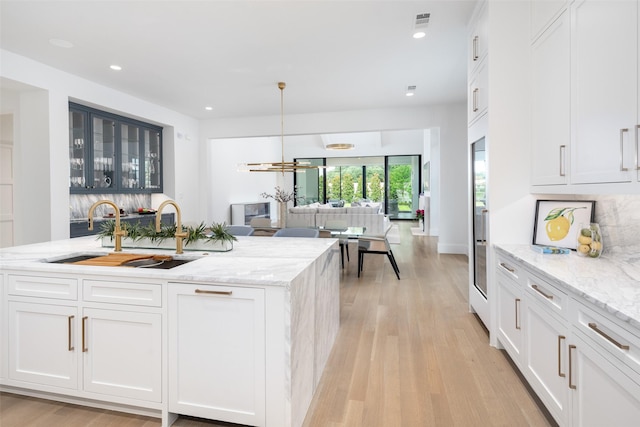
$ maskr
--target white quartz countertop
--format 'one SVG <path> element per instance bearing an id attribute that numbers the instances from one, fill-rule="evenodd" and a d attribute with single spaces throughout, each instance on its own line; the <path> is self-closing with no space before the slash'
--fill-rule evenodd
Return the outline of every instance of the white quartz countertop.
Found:
<path id="1" fill-rule="evenodd" d="M 598 258 L 581 257 L 574 252 L 565 255 L 555 254 L 541 254 L 533 251 L 529 245 L 506 245 L 494 245 L 498 251 L 505 253 L 527 264 L 533 272 L 564 288 L 569 293 L 585 300 L 603 309 L 640 330 L 640 266 L 635 262 L 634 256 L 609 258 L 605 256 Z"/>
<path id="2" fill-rule="evenodd" d="M 240 284 L 276 286 L 286 286 L 316 260 L 326 253 L 330 256 L 339 256 L 337 240 L 328 238 L 285 238 L 238 236 L 233 249 L 228 252 L 206 252 L 185 250 L 182 255 L 176 255 L 174 250 L 130 248 L 123 248 L 123 253 L 133 253 L 174 255 L 175 258 L 195 258 L 194 261 L 169 269 L 118 267 L 102 267 L 67 264 L 54 264 L 46 262 L 81 254 L 90 253 L 100 255 L 113 252 L 113 248 L 103 248 L 95 236 L 76 238 L 0 249 L 0 270 L 13 269 L 26 272 L 77 274 L 94 274 L 104 276 L 122 276 L 175 281 L 189 281 L 228 284 Z"/>

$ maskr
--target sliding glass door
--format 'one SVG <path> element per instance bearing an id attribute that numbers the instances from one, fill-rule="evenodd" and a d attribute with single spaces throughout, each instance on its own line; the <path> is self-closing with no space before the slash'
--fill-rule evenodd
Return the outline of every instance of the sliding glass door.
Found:
<path id="1" fill-rule="evenodd" d="M 303 205 L 316 202 L 323 203 L 330 203 L 336 206 L 350 206 L 354 203 L 366 201 L 382 203 L 384 207 L 383 211 L 393 219 L 415 219 L 415 212 L 418 208 L 421 175 L 420 156 L 415 155 L 404 156 L 352 157 L 317 159 L 296 159 L 296 161 L 304 161 L 316 165 L 324 165 L 327 169 L 311 170 L 296 173 L 295 178 L 298 197 L 296 204 Z"/>

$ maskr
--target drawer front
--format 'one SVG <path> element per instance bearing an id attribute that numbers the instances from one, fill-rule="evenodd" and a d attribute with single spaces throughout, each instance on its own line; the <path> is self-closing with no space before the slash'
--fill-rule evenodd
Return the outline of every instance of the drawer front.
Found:
<path id="1" fill-rule="evenodd" d="M 161 285 L 157 284 L 128 282 L 85 280 L 83 282 L 83 301 L 136 305 L 141 306 L 162 307 Z"/>
<path id="2" fill-rule="evenodd" d="M 77 300 L 78 294 L 78 283 L 77 279 L 67 278 L 55 278 L 43 276 L 32 276 L 10 275 L 8 279 L 8 295 L 35 297 L 42 297 L 55 299 L 72 300 Z"/>
<path id="3" fill-rule="evenodd" d="M 569 317 L 568 313 L 569 299 L 566 293 L 550 283 L 533 274 L 529 274 L 527 281 L 527 290 L 534 300 L 541 302 L 542 306 L 550 309 L 561 316 L 565 319 Z"/>
<path id="4" fill-rule="evenodd" d="M 640 337 L 630 331 L 631 326 L 621 324 L 621 321 L 616 320 L 607 314 L 591 308 L 578 300 L 572 305 L 576 307 L 572 311 L 572 319 L 573 327 L 580 331 L 599 347 L 603 349 L 617 358 L 640 375 Z"/>
<path id="5" fill-rule="evenodd" d="M 508 277 L 512 279 L 520 285 L 522 285 L 525 283 L 526 277 L 525 271 L 520 265 L 517 261 L 512 260 L 506 257 L 498 255 L 497 258 L 497 271 L 504 273 Z"/>

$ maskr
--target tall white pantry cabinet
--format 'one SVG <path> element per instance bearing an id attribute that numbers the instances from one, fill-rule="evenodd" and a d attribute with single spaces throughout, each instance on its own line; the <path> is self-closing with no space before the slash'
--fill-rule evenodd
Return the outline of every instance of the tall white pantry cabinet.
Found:
<path id="1" fill-rule="evenodd" d="M 639 56 L 639 3 L 632 0 L 616 1 L 577 0 L 569 2 L 532 2 L 532 11 L 541 11 L 533 18 L 532 39 L 532 192 L 561 193 L 640 192 L 638 173 L 640 150 L 638 133 L 640 124 L 638 60 Z"/>

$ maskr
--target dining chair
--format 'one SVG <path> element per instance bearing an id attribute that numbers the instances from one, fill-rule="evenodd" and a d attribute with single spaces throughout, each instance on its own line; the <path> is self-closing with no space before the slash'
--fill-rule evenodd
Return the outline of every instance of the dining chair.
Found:
<path id="1" fill-rule="evenodd" d="M 227 232 L 235 236 L 251 236 L 254 234 L 254 230 L 251 226 L 245 225 L 231 225 L 226 227 Z"/>
<path id="2" fill-rule="evenodd" d="M 311 228 L 282 228 L 277 231 L 272 237 L 302 237 L 315 238 L 319 237 L 319 230 Z"/>
<path id="3" fill-rule="evenodd" d="M 348 228 L 346 220 L 327 220 L 324 225 L 324 229 L 334 231 L 346 231 Z M 349 253 L 348 238 L 339 237 L 339 242 L 341 254 L 341 260 L 342 268 L 344 268 L 344 253 L 346 248 L 347 259 L 349 262 Z"/>
<path id="4" fill-rule="evenodd" d="M 387 255 L 387 256 L 398 279 L 400 281 L 399 268 L 396 261 L 386 236 L 391 227 L 389 227 L 383 236 L 361 236 L 358 240 L 358 278 L 363 268 L 364 254 L 374 254 Z"/>

